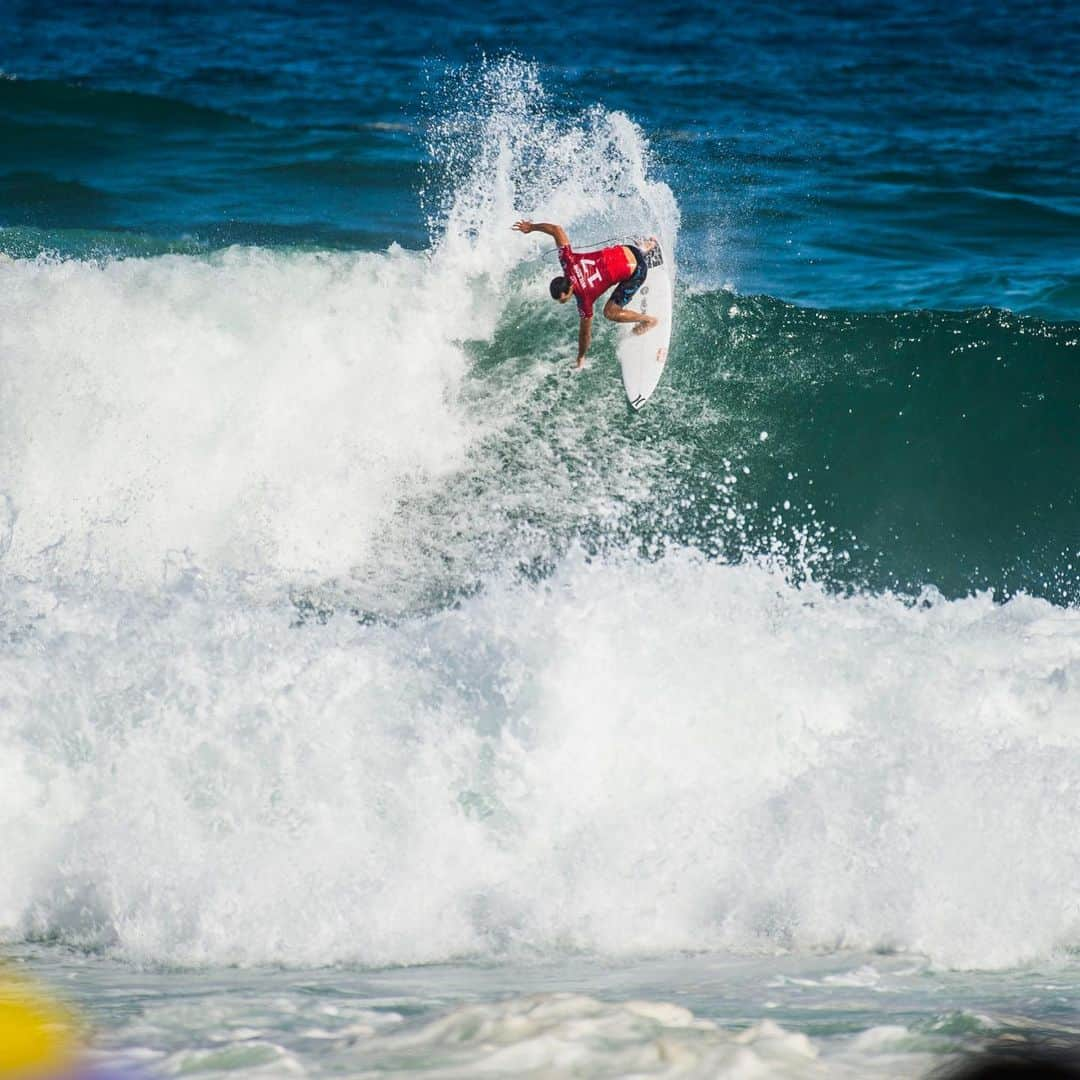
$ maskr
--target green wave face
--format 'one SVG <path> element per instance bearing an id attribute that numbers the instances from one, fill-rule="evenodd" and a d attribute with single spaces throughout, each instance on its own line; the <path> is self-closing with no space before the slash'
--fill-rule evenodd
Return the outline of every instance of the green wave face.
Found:
<path id="1" fill-rule="evenodd" d="M 659 395 L 639 417 L 623 411 L 611 336 L 601 336 L 591 373 L 552 399 L 530 401 L 531 439 L 558 448 L 610 496 L 633 489 L 618 515 L 618 535 L 638 537 L 650 550 L 676 541 L 725 558 L 769 555 L 842 588 L 896 589 L 910 594 L 932 585 L 950 597 L 988 588 L 1003 596 L 1021 590 L 1058 601 L 1077 602 L 1080 518 L 1074 481 L 1080 462 L 1075 432 L 1080 413 L 1080 327 L 987 309 L 975 312 L 844 313 L 799 308 L 765 297 L 740 297 L 721 291 L 680 296 L 670 362 Z M 478 348 L 480 378 L 492 383 L 569 351 L 573 327 L 545 309 L 509 308 L 491 345 Z M 583 532 L 605 533 L 597 519 Z M 528 487 L 530 479 L 519 471 L 513 481 Z M 559 434 L 569 424 L 575 438 Z"/>

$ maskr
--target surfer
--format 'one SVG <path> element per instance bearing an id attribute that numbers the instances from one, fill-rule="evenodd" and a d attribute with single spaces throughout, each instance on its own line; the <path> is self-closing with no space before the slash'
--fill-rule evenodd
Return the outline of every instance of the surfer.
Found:
<path id="1" fill-rule="evenodd" d="M 522 220 L 514 224 L 513 229 L 524 234 L 539 231 L 552 237 L 557 245 L 559 257 L 564 273 L 550 281 L 550 294 L 554 300 L 564 304 L 574 295 L 580 316 L 576 370 L 582 370 L 591 339 L 594 302 L 612 286 L 617 286 L 605 304 L 602 312 L 606 318 L 617 323 L 637 323 L 632 332 L 642 335 L 658 322 L 654 316 L 626 310 L 626 306 L 644 282 L 648 271 L 646 253 L 656 246 L 656 240 L 647 241 L 643 250 L 633 245 L 616 245 L 592 252 L 576 253 L 572 250 L 566 231 L 559 225 Z"/>

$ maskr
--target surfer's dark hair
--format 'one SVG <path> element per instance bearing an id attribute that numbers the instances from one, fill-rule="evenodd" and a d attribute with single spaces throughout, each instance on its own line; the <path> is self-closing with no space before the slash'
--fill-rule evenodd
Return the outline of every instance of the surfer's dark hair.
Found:
<path id="1" fill-rule="evenodd" d="M 565 276 L 557 276 L 551 280 L 549 288 L 551 297 L 556 300 L 560 300 L 571 287 L 571 282 L 569 278 Z"/>

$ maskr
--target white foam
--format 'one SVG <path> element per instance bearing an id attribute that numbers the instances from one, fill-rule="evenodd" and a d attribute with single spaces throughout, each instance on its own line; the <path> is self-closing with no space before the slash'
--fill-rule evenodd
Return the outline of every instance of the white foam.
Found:
<path id="1" fill-rule="evenodd" d="M 2 657 L 0 744 L 6 771 L 3 834 L 17 839 L 0 888 L 0 917 L 11 933 L 47 932 L 114 942 L 129 956 L 188 962 L 401 963 L 582 947 L 613 955 L 681 949 L 893 948 L 923 952 L 945 965 L 992 967 L 1037 959 L 1080 942 L 1075 906 L 1080 768 L 1080 615 L 1023 597 L 995 606 L 986 596 L 913 608 L 890 598 L 835 598 L 753 566 L 727 567 L 675 552 L 658 564 L 571 559 L 542 587 L 498 582 L 458 609 L 389 626 L 361 626 L 347 616 L 293 628 L 290 610 L 255 605 L 185 577 L 152 595 L 29 588 L 10 594 L 3 626 L 15 640 Z"/>
<path id="2" fill-rule="evenodd" d="M 862 1038 L 811 1038 L 766 1020 L 740 1030 L 728 1028 L 664 1000 L 605 1002 L 581 993 L 541 993 L 462 1004 L 425 1011 L 421 1017 L 367 1008 L 352 995 L 340 995 L 334 1006 L 308 1000 L 312 994 L 207 993 L 204 987 L 197 1006 L 168 995 L 145 997 L 137 1017 L 117 1034 L 130 1046 L 112 1065 L 151 1066 L 168 1074 L 196 1069 L 230 1068 L 251 1075 L 329 1071 L 345 1075 L 427 1076 L 445 1079 L 482 1076 L 547 1077 L 555 1076 L 716 1078 L 721 1077 L 911 1077 L 934 1062 L 929 1054 L 902 1045 L 912 1041 L 902 1028 L 873 1028 Z"/>
<path id="3" fill-rule="evenodd" d="M 179 256 L 98 264 L 44 260 L 0 262 L 0 342 L 5 420 L 0 437 L 3 483 L 17 517 L 6 565 L 25 574 L 44 564 L 68 572 L 89 567 L 127 581 L 154 581 L 169 550 L 190 550 L 203 566 L 340 574 L 364 560 L 366 540 L 394 506 L 403 485 L 435 479 L 460 463 L 472 432 L 454 403 L 467 361 L 455 340 L 486 329 L 469 307 L 442 301 L 428 258 L 398 250 L 382 255 L 287 255 L 235 248 L 208 260 Z"/>
<path id="4" fill-rule="evenodd" d="M 358 1056 L 363 1065 L 388 1067 L 448 1078 L 480 1075 L 517 1076 L 584 1075 L 599 1077 L 653 1076 L 703 1077 L 806 1076 L 808 1070 L 826 1074 L 819 1064 L 817 1051 L 809 1039 L 766 1021 L 735 1034 L 695 1017 L 685 1009 L 662 1002 L 633 1002 L 609 1004 L 579 994 L 546 994 L 462 1007 L 412 1030 L 385 1034 L 360 1049 Z M 828 1075 L 848 1075 L 830 1070 Z"/>

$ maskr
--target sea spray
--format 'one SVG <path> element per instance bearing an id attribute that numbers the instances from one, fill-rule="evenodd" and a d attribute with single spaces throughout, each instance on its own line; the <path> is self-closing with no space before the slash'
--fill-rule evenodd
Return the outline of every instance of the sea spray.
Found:
<path id="1" fill-rule="evenodd" d="M 471 252 L 474 270 L 499 276 L 551 244 L 544 236 L 529 240 L 506 233 L 517 217 L 557 222 L 568 228 L 578 247 L 597 238 L 638 235 L 660 229 L 673 253 L 679 226 L 679 211 L 671 188 L 660 178 L 645 134 L 626 114 L 597 107 L 578 110 L 568 106 L 543 83 L 537 65 L 510 58 L 458 70 L 431 90 L 433 119 L 428 128 L 425 198 L 432 241 L 441 254 Z"/>

